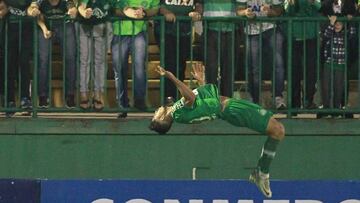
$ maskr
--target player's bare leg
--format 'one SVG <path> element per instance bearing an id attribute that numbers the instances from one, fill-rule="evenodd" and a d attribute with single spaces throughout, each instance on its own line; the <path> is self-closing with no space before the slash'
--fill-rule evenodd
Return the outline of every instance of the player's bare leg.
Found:
<path id="1" fill-rule="evenodd" d="M 268 136 L 274 139 L 281 141 L 285 136 L 285 128 L 282 123 L 278 121 L 273 117 L 271 117 L 268 124 L 267 131 Z"/>
<path id="2" fill-rule="evenodd" d="M 281 123 L 272 117 L 269 121 L 267 129 L 268 138 L 263 146 L 261 156 L 258 163 L 258 168 L 252 172 L 249 178 L 250 181 L 257 185 L 260 190 L 266 197 L 270 198 L 272 195 L 269 178 L 269 169 L 271 162 L 275 156 L 276 152 L 276 148 L 279 143 L 285 136 L 285 129 L 282 123 Z"/>

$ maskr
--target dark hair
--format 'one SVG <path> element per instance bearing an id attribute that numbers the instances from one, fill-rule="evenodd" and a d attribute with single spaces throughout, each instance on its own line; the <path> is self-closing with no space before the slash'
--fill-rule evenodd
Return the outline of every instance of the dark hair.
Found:
<path id="1" fill-rule="evenodd" d="M 339 14 L 343 16 L 350 15 L 356 15 L 356 13 L 355 0 L 343 0 L 343 4 L 341 7 L 341 14 Z M 320 12 L 324 14 L 322 15 L 334 15 L 336 14 L 333 9 L 333 6 L 334 0 L 323 0 L 321 4 Z"/>
<path id="2" fill-rule="evenodd" d="M 155 131 L 160 134 L 166 134 L 168 132 L 172 125 L 173 121 L 174 120 L 165 119 L 167 120 L 152 120 L 149 126 L 149 129 Z"/>

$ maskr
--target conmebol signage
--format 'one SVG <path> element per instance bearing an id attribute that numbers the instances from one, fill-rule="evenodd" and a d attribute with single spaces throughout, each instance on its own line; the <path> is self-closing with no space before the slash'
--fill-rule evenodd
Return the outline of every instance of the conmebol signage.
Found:
<path id="1" fill-rule="evenodd" d="M 130 181 L 98 180 L 83 180 L 79 181 L 69 180 L 70 181 L 62 180 L 60 181 L 50 180 L 41 182 L 41 203 L 360 203 L 360 181 L 271 181 L 273 194 L 272 200 L 264 198 L 254 185 L 246 181 L 233 180 L 215 181 L 142 181 L 138 180 Z"/>

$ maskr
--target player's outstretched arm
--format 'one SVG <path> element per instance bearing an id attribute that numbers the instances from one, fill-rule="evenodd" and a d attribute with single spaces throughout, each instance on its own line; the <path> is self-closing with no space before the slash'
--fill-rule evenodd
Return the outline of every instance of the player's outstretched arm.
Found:
<path id="1" fill-rule="evenodd" d="M 184 83 L 175 77 L 171 72 L 167 71 L 163 68 L 161 66 L 157 66 L 157 68 L 155 69 L 160 75 L 165 77 L 172 81 L 185 99 L 185 104 L 188 106 L 192 106 L 195 100 L 196 96 L 188 86 Z"/>
<path id="2" fill-rule="evenodd" d="M 196 79 L 199 86 L 201 86 L 206 84 L 205 75 L 205 69 L 204 65 L 203 65 L 199 63 L 195 63 L 197 64 L 192 64 L 192 69 L 191 73 L 194 78 L 195 79 Z"/>

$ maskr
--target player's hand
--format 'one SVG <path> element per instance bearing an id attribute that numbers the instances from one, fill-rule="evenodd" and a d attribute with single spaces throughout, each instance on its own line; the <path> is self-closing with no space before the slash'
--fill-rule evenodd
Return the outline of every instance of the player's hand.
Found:
<path id="1" fill-rule="evenodd" d="M 249 18 L 254 18 L 255 17 L 255 13 L 253 12 L 251 8 L 247 8 L 245 11 L 245 16 Z"/>
<path id="2" fill-rule="evenodd" d="M 76 18 L 78 11 L 76 7 L 73 7 L 69 9 L 67 13 L 70 17 L 71 18 Z"/>
<path id="3" fill-rule="evenodd" d="M 46 30 L 42 33 L 44 34 L 44 38 L 46 39 L 50 39 L 52 35 L 52 32 L 48 30 Z"/>
<path id="4" fill-rule="evenodd" d="M 205 80 L 205 69 L 204 65 L 203 65 L 199 63 L 195 63 L 197 64 L 192 64 L 192 69 L 191 73 L 193 77 L 197 80 L 198 80 L 199 84 L 204 84 Z"/>
<path id="5" fill-rule="evenodd" d="M 157 66 L 155 69 L 155 71 L 159 73 L 161 76 L 169 77 L 173 74 L 171 72 L 167 71 L 162 67 L 161 66 Z"/>
<path id="6" fill-rule="evenodd" d="M 160 66 L 157 66 L 155 69 L 156 73 L 157 71 L 161 76 L 165 76 L 166 74 L 166 70 Z"/>
<path id="7" fill-rule="evenodd" d="M 191 12 L 187 15 L 190 15 L 188 16 L 192 18 L 192 21 L 196 22 L 194 21 L 200 21 L 201 19 L 201 14 L 198 12 Z"/>
<path id="8" fill-rule="evenodd" d="M 4 1 L 0 1 L 0 19 L 4 17 L 8 12 L 8 8 Z"/>
<path id="9" fill-rule="evenodd" d="M 169 22 L 175 22 L 176 21 L 176 17 L 174 13 L 170 12 L 168 14 L 167 12 L 164 16 L 166 21 Z"/>
<path id="10" fill-rule="evenodd" d="M 41 13 L 37 4 L 36 3 L 32 3 L 27 9 L 27 15 L 33 17 L 35 17 L 41 14 Z"/>

